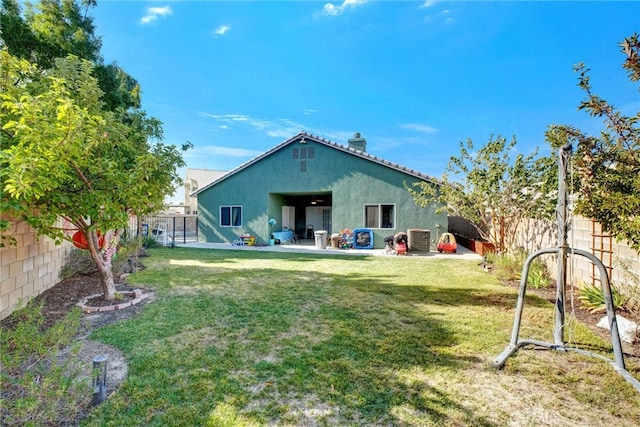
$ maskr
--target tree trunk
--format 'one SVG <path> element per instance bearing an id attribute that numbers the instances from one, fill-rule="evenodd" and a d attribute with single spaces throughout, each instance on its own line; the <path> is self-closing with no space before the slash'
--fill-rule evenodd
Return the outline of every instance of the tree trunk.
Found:
<path id="1" fill-rule="evenodd" d="M 115 299 L 116 288 L 112 270 L 110 267 L 106 266 L 103 260 L 101 260 L 100 265 L 97 264 L 101 279 L 101 283 L 103 291 L 103 298 L 110 301 Z"/>
<path id="2" fill-rule="evenodd" d="M 109 301 L 114 300 L 116 291 L 115 283 L 111 267 L 105 261 L 105 260 L 101 254 L 98 242 L 99 240 L 96 231 L 92 230 L 85 230 L 85 237 L 87 240 L 91 256 L 100 274 L 101 282 L 103 293 L 103 298 Z"/>

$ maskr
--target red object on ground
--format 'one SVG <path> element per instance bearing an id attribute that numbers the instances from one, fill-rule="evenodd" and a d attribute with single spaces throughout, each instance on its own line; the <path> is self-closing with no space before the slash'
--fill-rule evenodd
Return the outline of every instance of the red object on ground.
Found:
<path id="1" fill-rule="evenodd" d="M 450 233 L 443 233 L 441 236 L 437 245 L 437 249 L 440 253 L 444 252 L 455 253 L 457 252 L 457 243 L 454 235 Z"/>
<path id="2" fill-rule="evenodd" d="M 73 245 L 79 249 L 88 250 L 89 246 L 87 241 L 82 231 L 77 231 L 73 236 L 72 241 Z M 99 231 L 98 234 L 98 244 L 100 250 L 104 247 L 104 235 L 103 237 Z"/>
<path id="3" fill-rule="evenodd" d="M 406 243 L 402 242 L 398 242 L 397 244 L 396 242 L 396 253 L 399 255 L 406 255 L 407 251 L 407 248 Z"/>

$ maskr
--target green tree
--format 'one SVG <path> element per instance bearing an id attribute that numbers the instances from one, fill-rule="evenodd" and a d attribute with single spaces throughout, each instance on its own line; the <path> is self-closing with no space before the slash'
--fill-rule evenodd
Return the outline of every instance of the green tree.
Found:
<path id="1" fill-rule="evenodd" d="M 26 1 L 24 14 L 16 0 L 3 0 L 0 15 L 1 34 L 0 131 L 0 208 L 15 218 L 26 221 L 38 231 L 59 241 L 70 237 L 54 225 L 59 218 L 65 218 L 83 233 L 88 243 L 90 253 L 101 274 L 105 298 L 112 299 L 116 290 L 109 266 L 114 244 L 108 245 L 107 251 L 99 252 L 99 234 L 115 230 L 115 236 L 125 226 L 131 213 L 141 215 L 159 210 L 167 194 L 171 194 L 180 181 L 175 169 L 184 165 L 179 148 L 161 144 L 162 134 L 161 122 L 140 109 L 140 88 L 136 80 L 115 64 L 105 65 L 100 55 L 101 41 L 95 34 L 95 26 L 87 11 L 96 5 L 96 0 L 41 0 L 35 4 Z M 0 235 L 6 238 L 7 220 L 0 220 Z"/>
<path id="2" fill-rule="evenodd" d="M 56 59 L 72 55 L 90 61 L 94 64 L 94 74 L 98 79 L 103 95 L 102 99 L 105 109 L 115 111 L 119 108 L 141 108 L 140 89 L 137 81 L 115 63 L 104 64 L 100 54 L 101 39 L 95 35 L 95 26 L 87 11 L 96 6 L 96 0 L 81 0 L 79 4 L 76 0 L 41 0 L 36 4 L 27 2 L 24 14 L 16 0 L 2 0 L 0 11 L 0 46 L 4 46 L 12 56 L 28 60 L 45 69 L 53 67 Z"/>
<path id="3" fill-rule="evenodd" d="M 20 7 L 17 0 L 2 0 L 0 8 L 0 47 L 6 48 L 13 55 L 20 58 L 30 58 L 33 52 L 38 50 L 38 42 L 35 35 L 28 24 L 24 20 L 22 16 Z"/>
<path id="4" fill-rule="evenodd" d="M 580 104 L 578 108 L 585 111 L 593 117 L 602 118 L 605 127 L 599 135 L 590 135 L 572 126 L 564 125 L 551 125 L 547 132 L 547 140 L 552 146 L 557 147 L 569 142 L 573 144 L 575 149 L 574 163 L 579 180 L 579 196 L 576 201 L 576 213 L 595 220 L 600 223 L 605 231 L 609 232 L 619 240 L 627 240 L 636 251 L 640 251 L 640 126 L 640 112 L 633 115 L 627 116 L 604 99 L 593 92 L 588 68 L 581 62 L 573 68 L 578 75 L 578 86 L 586 93 L 586 97 Z M 621 49 L 626 58 L 622 66 L 626 71 L 631 82 L 640 82 L 640 43 L 638 35 L 634 34 L 621 42 Z"/>
<path id="5" fill-rule="evenodd" d="M 124 118 L 116 113 L 102 110 L 101 93 L 90 62 L 72 57 L 56 60 L 53 68 L 45 72 L 27 61 L 15 58 L 2 49 L 0 57 L 3 72 L 0 77 L 0 119 L 1 127 L 0 176 L 2 208 L 14 217 L 27 222 L 39 232 L 58 240 L 71 238 L 56 226 L 58 218 L 65 218 L 84 234 L 92 257 L 101 275 L 105 299 L 114 299 L 115 286 L 110 267 L 111 254 L 99 252 L 99 234 L 124 228 L 131 213 L 141 215 L 159 210 L 163 205 L 164 199 L 181 181 L 175 169 L 184 165 L 181 151 L 174 146 L 167 146 L 157 142 L 162 136 L 161 123 L 138 110 L 127 112 Z"/>
<path id="6" fill-rule="evenodd" d="M 513 157 L 516 144 L 515 136 L 509 143 L 505 138 L 499 136 L 496 138 L 490 137 L 489 141 L 476 151 L 473 142 L 469 139 L 464 143 L 460 141 L 460 155 L 451 157 L 440 185 L 420 181 L 407 188 L 412 194 L 416 203 L 422 206 L 435 202 L 443 205 L 442 209 L 450 214 L 463 217 L 472 223 L 481 237 L 494 244 L 499 252 L 507 251 L 514 248 L 516 230 L 523 220 L 531 218 L 543 219 L 552 217 L 556 198 L 556 179 L 555 160 L 550 157 L 537 157 L 537 151 L 527 156 L 520 154 Z"/>

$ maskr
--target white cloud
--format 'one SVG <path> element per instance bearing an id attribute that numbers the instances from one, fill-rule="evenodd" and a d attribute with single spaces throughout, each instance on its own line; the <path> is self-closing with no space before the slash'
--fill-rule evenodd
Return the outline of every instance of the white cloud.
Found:
<path id="1" fill-rule="evenodd" d="M 230 29 L 231 31 L 231 26 L 226 25 L 222 25 L 214 30 L 214 34 L 218 36 L 224 36 Z"/>
<path id="2" fill-rule="evenodd" d="M 242 127 L 251 129 L 257 131 L 263 132 L 270 137 L 286 139 L 294 135 L 302 130 L 303 126 L 289 119 L 266 120 L 252 117 L 242 114 L 222 114 L 200 113 L 202 115 L 213 119 L 220 123 L 219 127 L 226 129 L 230 129 L 236 127 Z"/>
<path id="3" fill-rule="evenodd" d="M 143 24 L 147 24 L 152 22 L 156 20 L 160 17 L 172 15 L 172 11 L 169 5 L 162 7 L 149 7 L 146 14 L 141 18 L 140 23 Z"/>
<path id="4" fill-rule="evenodd" d="M 412 123 L 408 123 L 406 124 L 400 124 L 399 127 L 410 130 L 416 131 L 422 133 L 426 133 L 430 134 L 437 133 L 437 129 L 436 129 L 429 125 Z"/>
<path id="5" fill-rule="evenodd" d="M 197 146 L 193 150 L 189 150 L 185 155 L 185 157 L 200 158 L 203 156 L 218 156 L 237 157 L 244 158 L 257 156 L 260 152 L 259 151 L 242 148 L 218 146 L 214 145 Z"/>
<path id="6" fill-rule="evenodd" d="M 421 8 L 428 8 L 434 5 L 437 2 L 434 0 L 425 0 L 423 4 L 422 3 Z"/>
<path id="7" fill-rule="evenodd" d="M 327 3 L 324 5 L 322 13 L 328 16 L 336 16 L 344 12 L 348 8 L 352 8 L 360 5 L 366 3 L 367 0 L 345 0 L 339 5 L 335 5 L 331 3 Z"/>

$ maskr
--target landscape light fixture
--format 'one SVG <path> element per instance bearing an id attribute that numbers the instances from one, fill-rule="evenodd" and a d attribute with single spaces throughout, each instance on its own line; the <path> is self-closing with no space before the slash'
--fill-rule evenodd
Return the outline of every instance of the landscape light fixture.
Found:
<path id="1" fill-rule="evenodd" d="M 92 405 L 95 406 L 105 401 L 106 400 L 107 380 L 107 367 L 108 355 L 104 354 L 93 357 L 94 386 Z"/>

